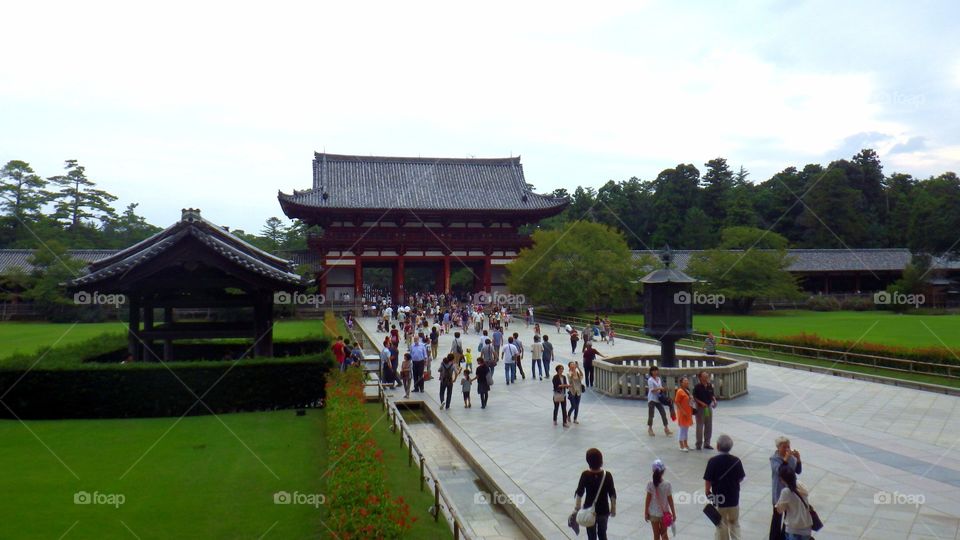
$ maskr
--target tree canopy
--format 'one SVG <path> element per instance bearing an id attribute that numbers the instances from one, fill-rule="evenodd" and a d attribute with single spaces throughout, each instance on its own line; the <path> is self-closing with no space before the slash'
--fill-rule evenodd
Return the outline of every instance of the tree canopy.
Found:
<path id="1" fill-rule="evenodd" d="M 760 298 L 788 299 L 800 297 L 800 292 L 794 277 L 787 269 L 791 261 L 787 254 L 787 241 L 782 235 L 750 227 L 731 227 L 723 230 L 719 247 L 692 256 L 686 270 L 688 274 L 702 281 L 697 285 L 697 289 L 709 294 L 720 295 L 739 313 L 745 313 L 751 310 L 756 300 Z"/>
<path id="2" fill-rule="evenodd" d="M 586 187 L 555 191 L 553 195 L 569 198 L 570 204 L 562 214 L 541 223 L 540 228 L 562 228 L 569 222 L 580 219 L 602 223 L 622 232 L 631 249 L 653 249 L 667 243 L 679 249 L 709 249 L 717 246 L 723 229 L 734 227 L 753 227 L 771 231 L 785 238 L 791 248 L 904 248 L 936 254 L 948 252 L 960 253 L 955 231 L 960 230 L 960 180 L 952 171 L 922 180 L 902 172 L 885 173 L 877 152 L 866 148 L 850 158 L 821 165 L 789 166 L 765 180 L 754 183 L 747 180 L 749 173 L 743 167 L 732 168 L 723 157 L 711 159 L 700 169 L 688 162 L 663 170 L 652 181 L 634 177 L 619 181 L 611 180 L 598 189 Z"/>
<path id="3" fill-rule="evenodd" d="M 507 284 L 512 293 L 525 295 L 527 301 L 566 310 L 588 308 L 597 309 L 634 301 L 645 261 L 634 259 L 623 235 L 608 226 L 586 221 L 576 221 L 561 229 L 536 231 L 533 235 L 533 247 L 521 250 L 520 255 L 508 266 Z"/>

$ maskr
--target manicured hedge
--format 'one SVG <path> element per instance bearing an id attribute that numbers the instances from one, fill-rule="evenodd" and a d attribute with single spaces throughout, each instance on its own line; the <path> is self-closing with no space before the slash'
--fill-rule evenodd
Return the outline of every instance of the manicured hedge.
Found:
<path id="1" fill-rule="evenodd" d="M 88 358 L 114 353 L 126 344 L 123 337 L 106 335 L 85 342 L 7 359 L 0 368 L 0 394 L 6 407 L 0 407 L 0 417 L 30 419 L 151 417 L 193 415 L 312 406 L 325 397 L 326 375 L 335 364 L 329 349 L 304 355 L 232 361 L 140 362 L 127 364 L 84 362 Z"/>
<path id="2" fill-rule="evenodd" d="M 252 351 L 252 342 L 239 340 L 217 342 L 177 342 L 173 348 L 174 357 L 172 361 L 183 362 L 193 362 L 205 360 L 219 361 L 224 359 L 226 353 L 234 360 L 242 354 L 250 355 Z M 308 337 L 292 341 L 274 341 L 273 350 L 274 357 L 283 357 L 307 355 L 319 353 L 327 349 L 330 345 L 330 339 L 318 337 Z M 120 363 L 127 356 L 127 349 L 125 341 L 121 348 L 102 354 L 91 357 L 85 357 L 84 362 Z M 155 342 L 153 347 L 156 358 L 162 358 L 163 350 L 163 344 Z"/>
<path id="3" fill-rule="evenodd" d="M 127 338 L 119 334 L 106 333 L 81 342 L 55 347 L 45 347 L 29 354 L 22 353 L 0 360 L 0 369 L 95 369 L 99 368 L 111 369 L 127 355 Z M 192 343 L 188 342 L 183 343 L 177 342 L 174 346 L 175 362 L 187 362 L 194 363 L 206 359 L 218 364 L 227 350 L 240 354 L 249 350 L 250 344 L 246 342 L 225 340 L 221 342 Z M 308 336 L 295 340 L 282 340 L 273 342 L 275 358 L 293 356 L 314 355 L 329 349 L 330 342 L 329 338 L 318 336 Z M 157 365 L 154 361 L 145 365 Z M 134 366 L 142 366 L 141 362 Z"/>

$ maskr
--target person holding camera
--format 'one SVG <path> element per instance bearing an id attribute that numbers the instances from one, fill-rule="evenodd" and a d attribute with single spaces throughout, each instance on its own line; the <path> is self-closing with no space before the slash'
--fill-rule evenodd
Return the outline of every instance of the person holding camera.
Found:
<path id="1" fill-rule="evenodd" d="M 783 531 L 782 514 L 775 509 L 785 485 L 781 477 L 781 467 L 785 465 L 797 475 L 802 474 L 802 464 L 799 451 L 792 449 L 790 440 L 783 435 L 775 439 L 776 450 L 769 460 L 772 473 L 772 498 L 773 512 L 769 534 L 769 540 L 780 540 L 784 538 Z"/>
<path id="2" fill-rule="evenodd" d="M 648 408 L 648 436 L 655 436 L 652 426 L 654 415 L 654 409 L 658 410 L 662 420 L 665 434 L 669 436 L 673 434 L 669 429 L 666 414 L 663 406 L 665 402 L 670 404 L 670 399 L 664 386 L 659 376 L 659 370 L 657 366 L 651 366 L 647 379 L 648 392 L 647 396 Z"/>

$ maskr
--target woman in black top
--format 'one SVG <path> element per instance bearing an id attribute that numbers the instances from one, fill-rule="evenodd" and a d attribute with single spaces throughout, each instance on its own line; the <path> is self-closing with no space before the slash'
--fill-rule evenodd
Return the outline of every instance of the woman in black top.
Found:
<path id="1" fill-rule="evenodd" d="M 562 376 L 563 370 L 563 364 L 555 366 L 556 375 L 552 378 L 553 388 L 553 423 L 557 426 L 557 415 L 558 409 L 562 408 L 563 426 L 568 428 L 568 417 L 566 405 L 566 391 L 569 386 L 566 377 Z"/>
<path id="2" fill-rule="evenodd" d="M 595 448 L 591 448 L 586 453 L 586 459 L 589 469 L 582 473 L 575 493 L 576 499 L 574 512 L 580 511 L 581 506 L 590 507 L 596 498 L 595 512 L 597 516 L 595 525 L 586 528 L 588 540 L 607 540 L 606 531 L 608 518 L 616 515 L 616 492 L 612 476 L 608 471 L 604 476 L 602 452 Z"/>
<path id="3" fill-rule="evenodd" d="M 490 388 L 487 381 L 487 375 L 491 369 L 486 364 L 482 357 L 478 359 L 478 366 L 476 372 L 476 378 L 478 394 L 481 396 L 481 408 L 485 409 L 487 402 Z"/>

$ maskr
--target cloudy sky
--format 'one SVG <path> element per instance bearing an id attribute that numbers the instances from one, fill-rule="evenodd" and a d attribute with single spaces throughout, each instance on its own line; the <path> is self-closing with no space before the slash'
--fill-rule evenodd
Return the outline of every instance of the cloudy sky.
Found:
<path id="1" fill-rule="evenodd" d="M 0 162 L 22 158 L 44 176 L 59 174 L 64 159 L 78 159 L 102 188 L 119 195 L 118 208 L 135 201 L 150 221 L 163 227 L 179 217 L 180 207 L 199 207 L 213 221 L 255 232 L 269 216 L 280 215 L 275 193 L 310 187 L 312 152 L 437 157 L 497 157 L 521 154 L 527 178 L 540 192 L 636 177 L 648 179 L 678 162 L 701 164 L 718 155 L 747 168 L 757 182 L 786 167 L 847 157 L 866 146 L 878 150 L 887 170 L 926 176 L 960 168 L 960 5 L 955 0 L 900 2 L 894 7 L 866 1 L 676 2 L 294 2 L 212 2 L 175 0 L 161 3 L 111 2 L 5 2 L 0 9 Z"/>

